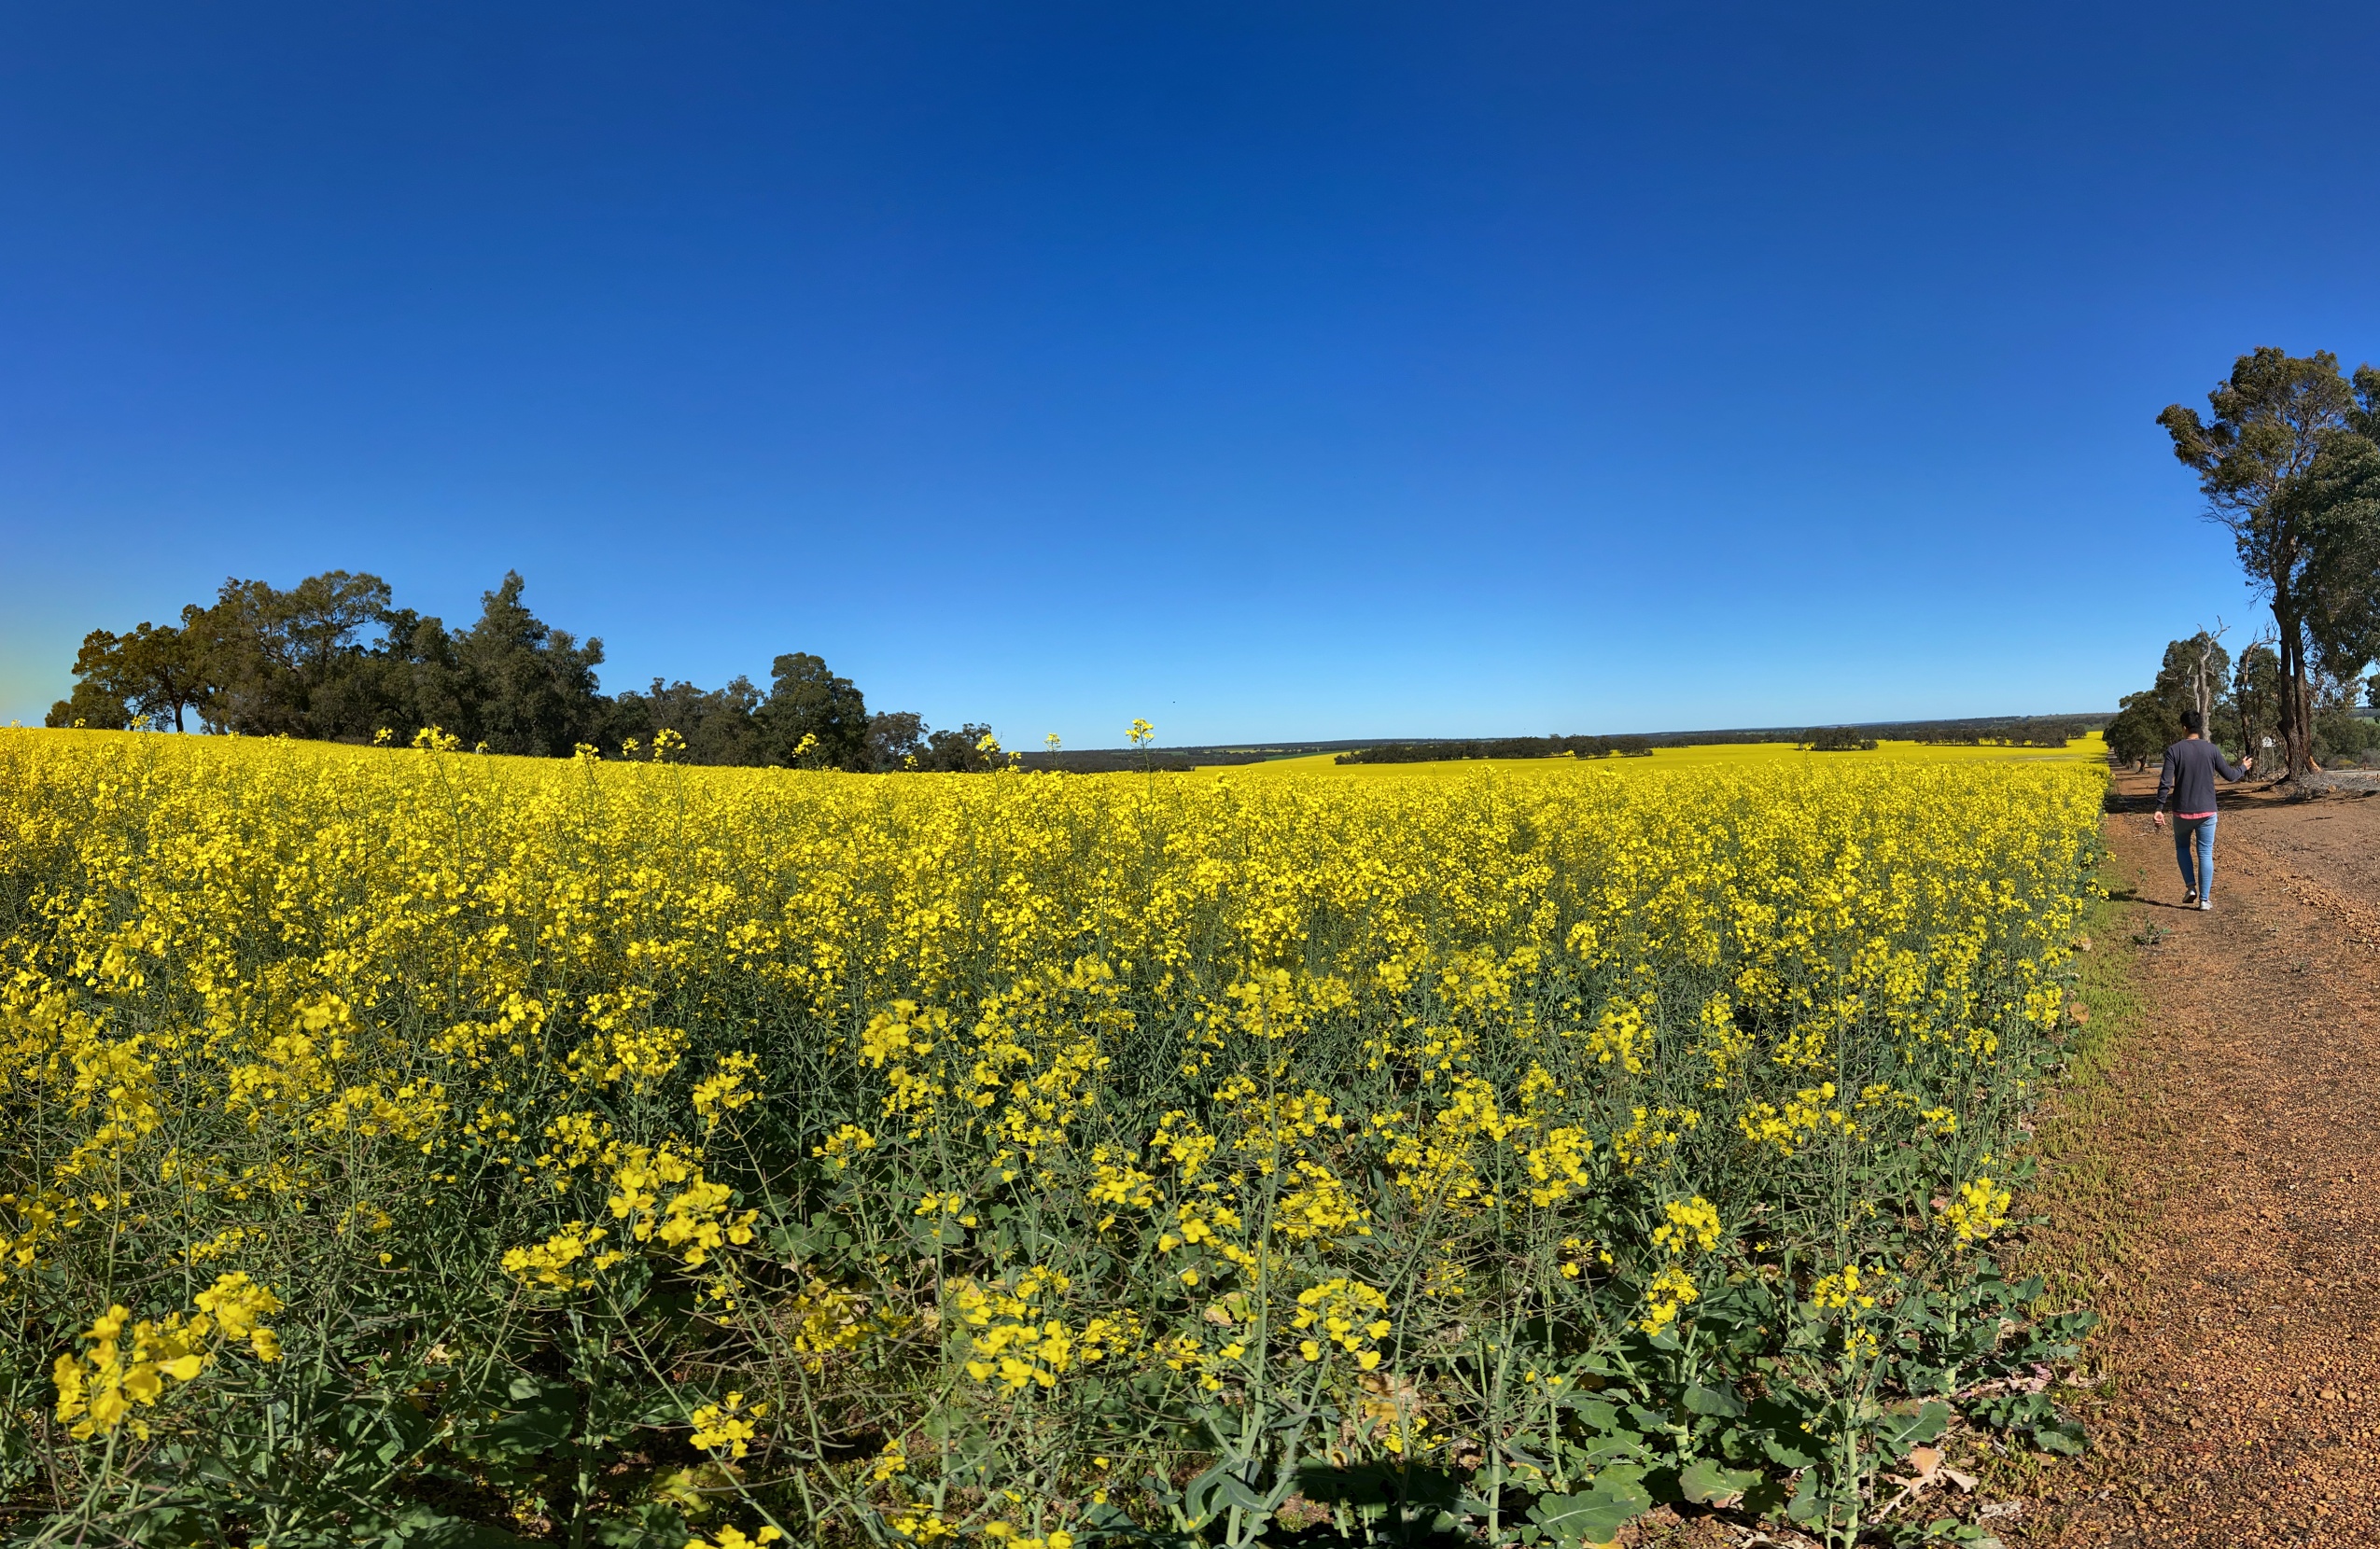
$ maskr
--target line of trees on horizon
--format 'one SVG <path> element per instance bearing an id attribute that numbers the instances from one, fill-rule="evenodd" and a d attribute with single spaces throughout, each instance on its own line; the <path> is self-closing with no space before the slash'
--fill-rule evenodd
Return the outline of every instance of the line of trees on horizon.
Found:
<path id="1" fill-rule="evenodd" d="M 1443 739 L 1352 748 L 1336 755 L 1338 763 L 1426 762 L 1480 759 L 1644 757 L 1662 748 L 1712 745 L 1787 744 L 1821 751 L 1873 750 L 1880 741 L 1905 741 L 1937 745 L 2060 748 L 2108 721 L 2107 715 L 1980 717 L 1954 720 L 1869 723 L 1839 727 L 1737 729 L 1651 734 L 1563 735 L 1491 739 Z"/>
<path id="2" fill-rule="evenodd" d="M 142 718 L 153 727 L 361 743 L 435 728 L 488 753 L 567 757 L 583 745 L 611 755 L 652 747 L 664 730 L 683 740 L 680 761 L 721 765 L 977 772 L 996 767 L 1000 748 L 987 725 L 931 729 L 915 711 L 869 712 L 861 690 L 807 651 L 776 656 L 765 691 L 742 674 L 716 690 L 654 677 L 647 690 L 603 693 L 595 670 L 603 662 L 603 642 L 544 623 L 523 602 L 525 583 L 516 571 L 483 596 L 481 616 L 469 629 L 450 630 L 440 618 L 396 607 L 388 582 L 371 574 L 329 571 L 280 590 L 261 580 L 226 579 L 212 603 L 184 606 L 177 623 L 90 632 L 77 655 L 73 694 L 50 707 L 48 726 L 121 730 Z"/>
<path id="3" fill-rule="evenodd" d="M 1471 759 L 1520 759 L 1571 756 L 1582 759 L 1645 756 L 1653 752 L 1652 739 L 1642 736 L 1611 737 L 1553 734 L 1544 737 L 1463 740 L 1412 744 L 1389 744 L 1338 753 L 1333 761 L 1341 764 L 1390 763 L 1448 761 Z"/>

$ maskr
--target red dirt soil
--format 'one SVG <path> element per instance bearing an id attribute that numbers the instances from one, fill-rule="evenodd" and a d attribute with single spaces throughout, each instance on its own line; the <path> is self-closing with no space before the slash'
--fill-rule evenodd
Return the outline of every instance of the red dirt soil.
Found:
<path id="1" fill-rule="evenodd" d="M 2106 881 L 2120 896 L 2107 934 L 2127 938 L 2145 1013 L 2110 1078 L 2126 1118 L 2101 1139 L 2135 1230 L 2093 1301 L 2109 1318 L 2092 1348 L 2104 1396 L 2081 1407 L 2095 1444 L 2090 1458 L 2044 1472 L 2046 1496 L 1991 1524 L 2013 1544 L 2187 1546 L 2380 1546 L 2380 798 L 2341 794 L 2296 802 L 2251 789 L 2226 796 L 2219 822 L 2213 911 L 2185 910 L 2172 841 L 2145 814 L 2153 778 L 2123 776 L 2107 830 L 2115 856 Z"/>

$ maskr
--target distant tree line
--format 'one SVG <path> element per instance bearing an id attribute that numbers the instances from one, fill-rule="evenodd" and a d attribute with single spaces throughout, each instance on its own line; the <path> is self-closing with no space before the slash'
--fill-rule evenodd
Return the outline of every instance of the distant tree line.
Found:
<path id="1" fill-rule="evenodd" d="M 1338 753 L 1336 761 L 1343 763 L 1427 762 L 1471 759 L 1516 759 L 1569 756 L 1583 758 L 1646 756 L 1659 748 L 1714 745 L 1786 744 L 1819 751 L 1871 750 L 1884 740 L 1959 746 L 1996 746 L 2055 748 L 2107 723 L 2107 716 L 2080 714 L 2069 716 L 1975 718 L 1970 719 L 1865 724 L 1857 726 L 1742 729 L 1605 736 L 1555 735 L 1541 738 L 1463 739 L 1383 745 Z"/>
<path id="2" fill-rule="evenodd" d="M 1569 756 L 1586 759 L 1646 756 L 1654 749 L 1652 740 L 1643 735 L 1612 736 L 1558 735 L 1397 744 L 1351 750 L 1336 755 L 1335 762 L 1342 764 L 1429 762 L 1476 759 L 1524 759 Z"/>
<path id="3" fill-rule="evenodd" d="M 1789 727 L 1707 730 L 1660 733 L 1646 739 L 1654 748 L 1757 744 L 1791 744 L 1806 747 L 1824 735 L 1849 733 L 1856 740 L 1893 741 L 1954 746 L 1995 746 L 2058 747 L 2107 723 L 2107 714 L 2080 714 L 2051 716 L 2010 716 L 1898 722 L 1871 722 L 1844 727 Z"/>
<path id="4" fill-rule="evenodd" d="M 2251 754 L 2275 777 L 2289 773 L 2285 761 L 2272 754 L 2285 750 L 2283 715 L 2289 697 L 2280 653 L 2270 637 L 2249 644 L 2234 659 L 2215 632 L 2202 631 L 2189 638 L 2169 642 L 2155 679 L 2148 689 L 2123 698 L 2121 710 L 2105 730 L 2111 758 L 2141 766 L 2183 735 L 2182 713 L 2198 711 L 2212 739 L 2233 759 Z M 2358 761 L 2380 747 L 2380 723 L 2356 713 L 2359 696 L 2369 705 L 2380 705 L 2380 677 L 2370 681 L 2317 672 L 2308 686 L 2306 731 L 2309 770 Z"/>
<path id="5" fill-rule="evenodd" d="M 527 609 L 517 572 L 483 595 L 481 617 L 468 629 L 451 631 L 440 619 L 395 607 L 389 584 L 373 575 L 333 570 L 280 590 L 259 580 L 227 579 L 211 604 L 185 606 L 176 623 L 88 634 L 75 661 L 76 688 L 48 713 L 49 726 L 122 730 L 141 716 L 153 727 L 369 743 L 386 732 L 401 741 L 433 727 L 486 752 L 563 757 L 586 745 L 609 754 L 652 748 L 665 730 L 682 741 L 679 761 L 704 764 L 965 772 L 995 768 L 1000 749 L 987 725 L 932 730 L 915 712 L 869 713 L 860 689 L 810 652 L 776 656 L 766 691 L 742 675 L 713 690 L 655 677 L 647 689 L 605 695 L 596 679 L 603 642 L 548 625 Z"/>
<path id="6" fill-rule="evenodd" d="M 1922 744 L 1942 746 L 2000 747 L 2028 748 L 2063 748 L 2093 728 L 2087 719 L 2023 718 L 1981 728 L 1953 726 L 1914 729 L 1915 734 L 1907 739 Z"/>
<path id="7" fill-rule="evenodd" d="M 1241 754 L 1220 755 L 1181 750 L 1099 749 L 1095 750 L 1026 752 L 1014 756 L 1021 769 L 1079 774 L 1134 772 L 1188 773 L 1205 763 L 1244 764 L 1266 761 L 1265 757 Z"/>
<path id="8" fill-rule="evenodd" d="M 1054 770 L 1071 773 L 1155 772 L 1188 772 L 1198 768 L 1240 766 L 1302 757 L 1363 749 L 1374 745 L 1359 740 L 1222 745 L 1197 745 L 1159 748 L 1153 746 L 1110 749 L 1048 749 L 1014 752 L 1007 755 L 1025 770 Z"/>

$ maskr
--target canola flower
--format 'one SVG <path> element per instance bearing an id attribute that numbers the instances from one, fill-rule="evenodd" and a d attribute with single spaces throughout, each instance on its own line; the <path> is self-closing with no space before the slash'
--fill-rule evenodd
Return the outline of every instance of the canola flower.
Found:
<path id="1" fill-rule="evenodd" d="M 1954 1340 L 2009 1221 L 2016 1120 L 2057 1058 L 2065 963 L 2090 887 L 2101 777 L 2085 766 L 1917 762 L 1676 772 L 1567 765 L 1409 778 L 841 774 L 478 757 L 431 733 L 376 749 L 105 733 L 0 732 L 0 1294 L 19 1380 L 40 1380 L 49 1420 L 0 1412 L 0 1486 L 35 1514 L 117 1532 L 163 1486 L 190 1503 L 193 1542 L 307 1533 L 431 1534 L 474 1523 L 533 1538 L 719 1549 L 784 1534 L 799 1542 L 1087 1544 L 1129 1528 L 1248 1543 L 1293 1485 L 1295 1468 L 1428 1459 L 1509 1502 L 1473 1529 L 1492 1538 L 1533 1496 L 1580 1490 L 1614 1466 L 1676 1476 L 1724 1439 L 1707 1425 L 1687 1437 L 1629 1416 L 1758 1378 L 1766 1407 L 1715 1397 L 1716 1425 L 1785 1427 L 1725 1443 L 1728 1467 L 1769 1468 L 1815 1527 L 1888 1459 L 1856 1416 L 1954 1388 L 2001 1340 L 1999 1311 Z"/>
<path id="2" fill-rule="evenodd" d="M 284 1306 L 269 1290 L 251 1284 L 243 1272 L 220 1276 L 211 1288 L 193 1298 L 198 1313 L 188 1318 L 175 1312 L 161 1321 L 143 1319 L 133 1323 L 128 1308 L 113 1305 L 81 1336 L 86 1351 L 58 1355 L 51 1373 L 56 1393 L 55 1416 L 77 1441 L 113 1431 L 130 1417 L 135 1437 L 148 1439 L 148 1422 L 135 1415 L 133 1406 L 155 1407 L 169 1382 L 189 1384 L 215 1362 L 221 1348 L 245 1342 L 257 1360 L 269 1362 L 280 1360 L 278 1336 L 259 1321 Z M 124 1335 L 132 1323 L 129 1349 Z"/>

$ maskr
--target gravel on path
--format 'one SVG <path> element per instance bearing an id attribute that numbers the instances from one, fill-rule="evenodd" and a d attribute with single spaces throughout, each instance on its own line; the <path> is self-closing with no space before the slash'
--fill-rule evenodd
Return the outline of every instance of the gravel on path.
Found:
<path id="1" fill-rule="evenodd" d="M 2109 1134 L 2115 1187 L 2127 1192 L 2145 1221 L 2094 1301 L 2108 1319 L 2091 1353 L 2103 1395 L 2081 1409 L 2097 1444 L 2090 1459 L 2044 1471 L 2045 1499 L 2027 1501 L 2016 1521 L 1994 1524 L 2013 1545 L 2149 1545 L 2161 1549 L 2380 1545 L 2380 798 L 2343 793 L 2296 802 L 2256 791 L 2226 799 L 2219 822 L 2213 911 L 2184 909 L 2171 838 L 2150 828 L 2144 793 L 2154 782 L 2125 776 L 2107 828 L 2114 857 L 2107 882 L 2121 897 L 2111 924 L 2132 942 L 2146 1015 L 2111 1078 L 2135 1119 Z"/>

